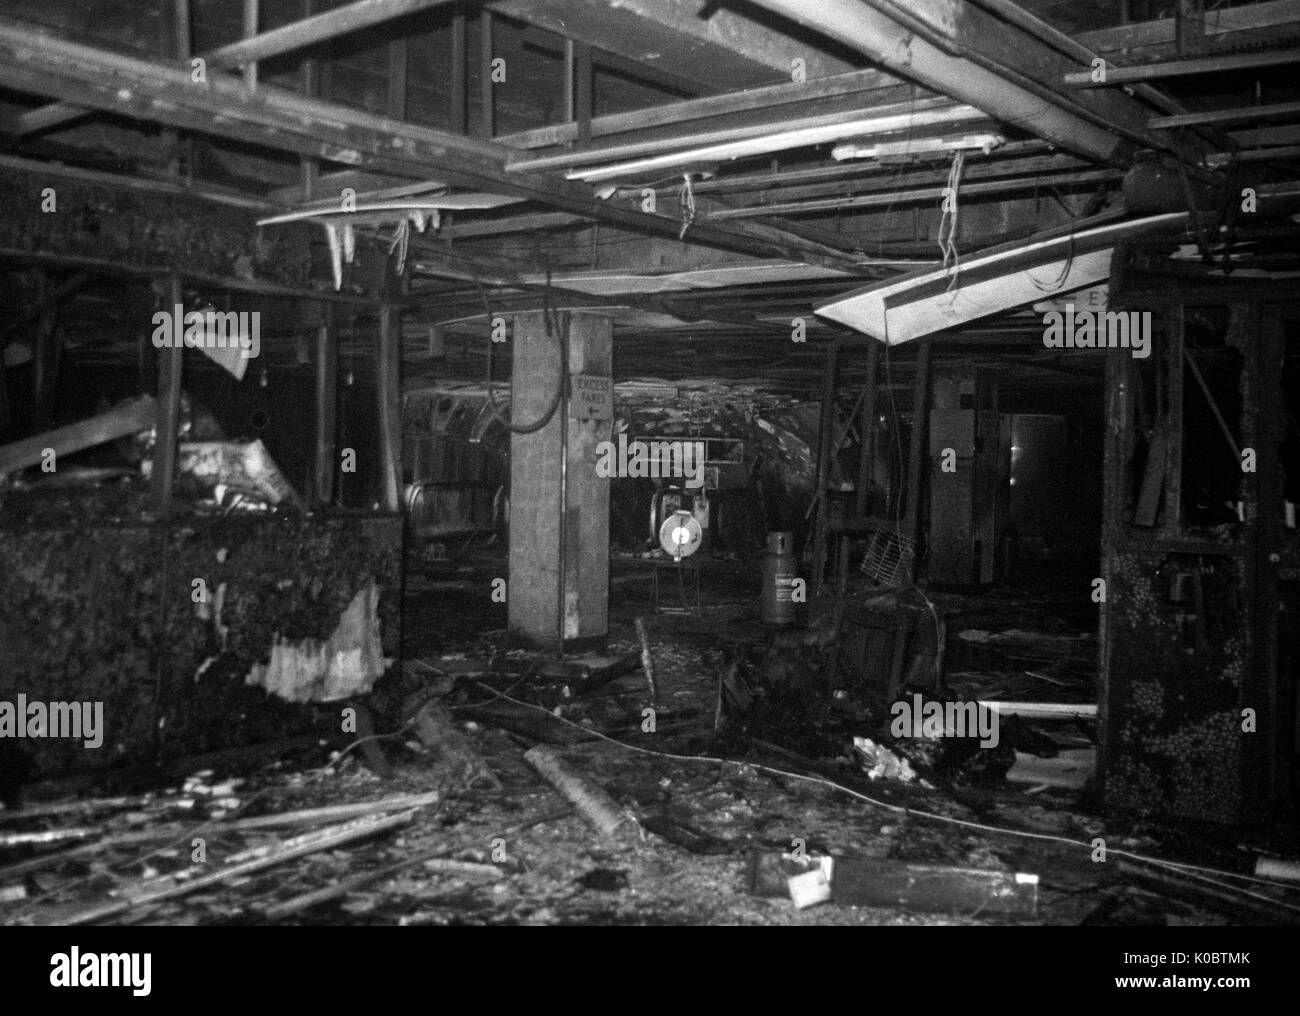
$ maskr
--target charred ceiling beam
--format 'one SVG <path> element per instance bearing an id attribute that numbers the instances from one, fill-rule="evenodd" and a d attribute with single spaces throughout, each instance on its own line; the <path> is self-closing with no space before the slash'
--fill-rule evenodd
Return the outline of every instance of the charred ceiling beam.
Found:
<path id="1" fill-rule="evenodd" d="M 754 0 L 759 6 L 856 49 L 893 72 L 983 110 L 1003 123 L 1020 127 L 1060 147 L 1092 159 L 1125 167 L 1138 147 L 1169 148 L 1169 141 L 1147 128 L 1148 109 L 1119 92 L 1072 93 L 1061 84 L 1064 75 L 1080 68 L 1079 62 L 1022 26 L 999 18 L 974 4 L 945 0 L 916 0 L 905 5 L 888 0 L 821 0 L 813 5 L 795 0 Z"/>
<path id="2" fill-rule="evenodd" d="M 489 5 L 494 11 L 683 78 L 699 82 L 703 90 L 730 90 L 790 81 L 796 70 L 809 81 L 853 70 L 860 65 L 826 53 L 822 47 L 789 37 L 731 10 L 720 9 L 707 0 L 500 0 Z"/>
<path id="3" fill-rule="evenodd" d="M 709 220 L 715 221 L 771 215 L 805 214 L 863 208 L 900 206 L 940 201 L 946 188 L 936 183 L 928 187 L 890 191 L 867 195 L 843 196 L 776 202 L 719 210 L 709 214 Z M 1107 183 L 1120 184 L 1123 175 L 1114 169 L 1079 172 L 961 184 L 962 199 L 994 194 L 1021 193 L 1040 190 L 1047 194 L 1053 190 Z"/>
<path id="4" fill-rule="evenodd" d="M 226 45 L 201 55 L 208 69 L 230 68 L 251 64 L 419 11 L 446 5 L 453 0 L 357 0 L 351 4 L 288 24 Z M 23 135 L 51 128 L 84 114 L 87 110 L 71 104 L 55 103 L 22 115 L 19 119 L 18 134 Z"/>
<path id="5" fill-rule="evenodd" d="M 1300 37 L 1300 0 L 1270 0 L 1263 2 L 1206 11 L 1203 16 L 1203 52 L 1223 51 L 1227 48 Z M 1126 52 L 1144 59 L 1171 56 L 1179 53 L 1178 24 L 1174 16 L 1082 33 L 1075 37 L 1077 42 L 1100 54 Z"/>
<path id="6" fill-rule="evenodd" d="M 855 98 L 874 93 L 873 99 L 880 101 L 894 101 L 892 97 L 879 100 L 881 94 L 890 96 L 890 90 L 904 87 L 897 79 L 874 70 L 863 70 L 798 84 L 782 84 L 663 104 L 641 109 L 596 117 L 591 120 L 591 137 L 604 137 L 663 129 L 678 129 L 685 123 L 711 120 L 758 112 L 766 113 L 779 106 L 783 115 L 795 116 L 824 100 Z M 566 144 L 578 139 L 577 123 L 565 123 L 499 136 L 496 140 L 514 147 L 532 149 Z M 914 96 L 918 99 L 933 98 L 932 92 Z"/>
<path id="7" fill-rule="evenodd" d="M 683 223 L 676 218 L 615 207 L 596 199 L 589 188 L 539 174 L 525 177 L 507 173 L 504 164 L 514 150 L 502 145 L 389 119 L 269 87 L 250 93 L 238 80 L 211 75 L 205 84 L 194 84 L 187 71 L 82 45 L 13 19 L 0 19 L 0 85 L 29 93 L 44 94 L 149 121 L 413 179 L 436 177 L 454 185 L 534 200 L 553 208 L 653 234 L 679 236 Z M 853 257 L 769 226 L 749 223 L 725 226 L 691 225 L 691 243 L 764 257 L 776 256 L 852 263 Z"/>
<path id="8" fill-rule="evenodd" d="M 1159 79 L 1282 66 L 1300 62 L 1300 49 L 1293 48 L 1255 52 L 1202 56 L 1190 59 L 1107 68 L 1104 77 L 1100 78 L 1089 69 L 1066 73 L 1063 81 L 1071 87 L 1081 89 L 1099 89 Z"/>

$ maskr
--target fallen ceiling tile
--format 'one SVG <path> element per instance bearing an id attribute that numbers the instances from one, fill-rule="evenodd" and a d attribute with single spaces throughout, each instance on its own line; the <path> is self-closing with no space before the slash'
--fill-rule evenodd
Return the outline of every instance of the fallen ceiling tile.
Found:
<path id="1" fill-rule="evenodd" d="M 1161 231 L 1178 231 L 1188 223 L 1187 213 L 1169 213 L 1097 227 L 1031 242 L 1002 246 L 961 260 L 956 268 L 925 270 L 875 284 L 815 305 L 816 313 L 892 345 L 910 341 L 980 318 L 992 315 L 1109 279 L 1112 246 L 1123 239 Z"/>

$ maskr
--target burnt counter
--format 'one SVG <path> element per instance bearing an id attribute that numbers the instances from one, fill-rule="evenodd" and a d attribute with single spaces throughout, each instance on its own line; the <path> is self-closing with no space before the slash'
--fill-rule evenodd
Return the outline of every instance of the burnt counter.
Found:
<path id="1" fill-rule="evenodd" d="M 102 703 L 103 743 L 94 749 L 73 738 L 34 737 L 5 739 L 35 763 L 33 779 L 56 778 L 105 767 L 144 765 L 316 730 L 340 730 L 337 711 L 312 702 L 290 702 L 246 681 L 258 664 L 266 665 L 274 646 L 294 639 L 321 652 L 337 650 L 342 617 L 356 602 L 367 602 L 380 627 L 372 658 L 395 658 L 399 653 L 403 525 L 400 515 L 367 513 L 193 515 L 164 520 L 96 516 L 85 509 L 75 518 L 57 511 L 44 521 L 34 513 L 6 512 L 0 527 L 0 702 Z"/>

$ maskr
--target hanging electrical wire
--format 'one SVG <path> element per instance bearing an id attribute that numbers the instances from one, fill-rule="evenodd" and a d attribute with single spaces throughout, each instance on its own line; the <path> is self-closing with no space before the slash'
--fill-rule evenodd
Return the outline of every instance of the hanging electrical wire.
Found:
<path id="1" fill-rule="evenodd" d="M 486 375 L 487 405 L 493 416 L 512 433 L 521 434 L 535 433 L 547 425 L 554 416 L 562 401 L 568 376 L 568 333 L 567 322 L 562 329 L 559 317 L 554 310 L 551 299 L 551 269 L 547 263 L 545 288 L 543 298 L 543 321 L 547 337 L 556 337 L 559 347 L 558 370 L 553 395 L 546 409 L 537 420 L 527 424 L 516 424 L 501 413 L 496 403 L 493 376 L 493 342 L 490 336 L 488 341 Z M 492 315 L 485 291 L 480 280 L 475 276 L 474 281 L 483 304 L 486 322 L 491 329 Z"/>
<path id="2" fill-rule="evenodd" d="M 959 274 L 959 256 L 955 243 L 959 222 L 959 190 L 964 163 L 964 150 L 958 149 L 954 154 L 943 195 L 943 202 L 938 232 L 938 243 L 942 257 L 941 267 L 946 273 L 951 269 L 951 274 L 948 290 L 950 291 L 956 286 Z"/>
<path id="3" fill-rule="evenodd" d="M 696 215 L 696 202 L 692 182 L 691 173 L 687 172 L 683 174 L 684 183 L 679 192 L 679 200 L 682 210 L 682 225 L 679 235 L 679 240 L 684 238 L 688 229 L 694 222 Z"/>

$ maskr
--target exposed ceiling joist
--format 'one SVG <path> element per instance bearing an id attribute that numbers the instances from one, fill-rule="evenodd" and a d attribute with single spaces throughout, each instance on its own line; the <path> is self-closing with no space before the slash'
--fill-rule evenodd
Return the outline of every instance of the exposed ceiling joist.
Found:
<path id="1" fill-rule="evenodd" d="M 820 99 L 854 96 L 898 86 L 897 79 L 874 70 L 863 70 L 798 84 L 793 83 L 769 86 L 695 99 L 684 100 L 632 111 L 596 117 L 591 120 L 591 137 L 601 137 L 665 126 L 677 127 L 687 122 L 782 107 L 786 113 L 794 113 L 801 107 Z M 519 148 L 532 149 L 564 144 L 577 140 L 578 128 L 576 122 L 548 126 L 497 137 L 497 141 Z M 922 93 L 917 99 L 933 98 L 930 93 Z"/>
<path id="2" fill-rule="evenodd" d="M 230 68 L 266 59 L 372 26 L 394 18 L 448 4 L 453 0 L 355 0 L 355 2 L 218 48 L 200 56 L 209 69 Z M 20 116 L 17 133 L 21 136 L 49 129 L 86 114 L 86 109 L 67 103 L 54 103 Z"/>
<path id="3" fill-rule="evenodd" d="M 1075 71 L 1064 75 L 1064 82 L 1069 86 L 1080 89 L 1099 89 L 1166 78 L 1282 66 L 1300 62 L 1300 47 L 1248 53 L 1214 55 L 1135 66 L 1107 67 L 1104 74 L 1100 76 L 1090 70 Z"/>
<path id="4" fill-rule="evenodd" d="M 793 0 L 753 0 L 760 6 L 854 48 L 896 73 L 984 110 L 1005 124 L 1016 125 L 1063 148 L 1100 161 L 1123 166 L 1130 161 L 1135 144 L 1159 149 L 1169 147 L 1169 141 L 1147 128 L 1148 110 L 1122 92 L 1072 93 L 1060 84 L 1065 74 L 1078 69 L 1078 62 L 1020 25 L 1001 20 L 975 5 L 948 0 L 920 0 L 908 4 L 909 25 L 901 24 L 892 15 L 899 6 L 882 0 L 821 0 L 814 4 Z M 916 34 L 910 23 L 919 18 L 926 22 L 930 37 L 941 33 L 949 44 L 943 48 Z M 1033 20 L 1022 12 L 1022 21 Z"/>
<path id="5" fill-rule="evenodd" d="M 1278 40 L 1300 36 L 1300 0 L 1268 0 L 1264 2 L 1205 11 L 1201 14 L 1205 45 L 1211 50 Z M 1178 54 L 1179 46 L 1177 20 L 1173 16 L 1081 33 L 1075 37 L 1077 42 L 1100 54 L 1110 54 L 1125 51 L 1139 51 L 1144 59 Z"/>
<path id="6" fill-rule="evenodd" d="M 802 60 L 805 78 L 813 80 L 854 70 L 855 65 L 785 36 L 734 11 L 714 7 L 708 0 L 500 0 L 489 5 L 491 10 L 701 84 L 703 90 L 730 90 L 791 80 L 796 60 Z"/>
<path id="7" fill-rule="evenodd" d="M 1149 125 L 1154 129 L 1170 129 L 1209 124 L 1223 126 L 1243 123 L 1300 117 L 1300 102 L 1285 102 L 1272 104 L 1203 111 L 1170 116 L 1153 118 Z"/>
<path id="8" fill-rule="evenodd" d="M 539 175 L 524 177 L 505 172 L 505 161 L 515 151 L 505 146 L 389 119 L 269 87 L 250 92 L 236 79 L 211 75 L 205 85 L 195 85 L 181 69 L 78 44 L 12 19 L 0 19 L 0 85 L 29 93 L 42 94 L 183 129 L 213 134 L 270 148 L 402 176 L 434 176 L 456 186 L 531 199 L 563 211 L 617 224 L 640 232 L 677 236 L 682 232 L 681 220 L 599 202 L 586 187 Z M 689 230 L 692 243 L 754 255 L 854 261 L 852 257 L 770 226 L 747 222 L 724 227 L 698 223 Z"/>

